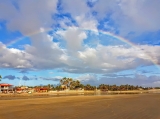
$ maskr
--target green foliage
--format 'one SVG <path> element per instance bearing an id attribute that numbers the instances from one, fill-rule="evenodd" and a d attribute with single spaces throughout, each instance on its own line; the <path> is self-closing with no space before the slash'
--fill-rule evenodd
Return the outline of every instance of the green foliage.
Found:
<path id="1" fill-rule="evenodd" d="M 146 88 L 141 86 L 137 86 L 139 85 L 135 86 L 126 84 L 127 85 L 122 85 L 118 86 L 116 85 L 100 84 L 97 88 L 96 86 L 92 86 L 89 84 L 85 85 L 81 84 L 82 83 L 78 80 L 74 80 L 71 78 L 67 78 L 65 77 L 60 80 L 60 85 L 55 86 L 55 87 L 51 84 L 49 84 L 45 86 L 42 86 L 48 88 L 48 90 L 63 90 L 66 88 L 62 88 L 62 84 L 63 85 L 67 88 L 71 89 L 72 90 L 80 89 L 89 90 L 93 90 L 98 89 L 102 91 L 118 91 L 133 90 L 137 90 L 141 89 L 145 90 L 154 89 L 151 87 L 146 87 Z M 155 87 L 155 89 L 160 89 L 160 87 Z M 35 88 L 42 87 L 40 86 L 35 86 Z M 2 78 L 2 77 L 0 74 L 0 82 Z M 29 87 L 32 88 L 34 87 Z"/>
<path id="2" fill-rule="evenodd" d="M 74 90 L 80 88 L 84 88 L 83 84 L 81 84 L 79 80 L 74 80 L 71 78 L 67 78 L 65 77 L 61 79 L 60 82 L 61 85 L 64 85 L 68 88 L 72 90 Z"/>
<path id="3" fill-rule="evenodd" d="M 60 84 L 62 85 L 66 85 L 68 88 L 73 80 L 72 78 L 68 78 L 64 77 L 64 78 L 60 80 Z"/>
<path id="4" fill-rule="evenodd" d="M 155 89 L 160 89 L 160 87 L 155 87 Z"/>
<path id="5" fill-rule="evenodd" d="M 62 90 L 61 85 L 59 85 L 55 87 L 55 90 Z"/>
<path id="6" fill-rule="evenodd" d="M 68 78 L 64 77 L 64 78 L 60 80 L 60 84 L 63 85 L 67 86 L 66 87 L 71 89 L 72 90 L 78 89 L 80 88 L 86 90 L 95 90 L 95 88 L 96 90 L 96 86 L 92 86 L 89 84 L 85 85 L 81 84 L 82 83 L 78 80 L 73 80 L 72 78 Z M 125 84 L 127 85 L 122 85 L 118 86 L 116 85 L 100 84 L 97 88 L 98 89 L 102 90 L 103 91 L 110 91 L 108 90 L 113 91 L 118 91 L 133 90 L 139 90 L 140 88 L 144 89 L 140 86 L 136 86 Z M 145 91 L 146 90 L 150 88 L 145 88 Z M 58 89 L 61 87 L 57 87 Z M 61 86 L 62 91 L 64 88 L 62 90 L 62 88 Z"/>
<path id="7" fill-rule="evenodd" d="M 130 85 L 126 84 L 127 85 L 119 85 L 121 86 L 113 85 L 112 85 L 103 84 L 99 85 L 98 89 L 99 89 L 103 91 L 109 91 L 107 90 L 114 91 L 119 91 L 132 90 L 138 90 L 139 88 L 143 88 L 142 87 Z M 147 89 L 148 89 L 148 88 L 147 87 Z"/>
<path id="8" fill-rule="evenodd" d="M 0 74 L 0 82 L 2 78 L 2 77 Z"/>
<path id="9" fill-rule="evenodd" d="M 84 86 L 84 89 L 87 90 L 95 90 L 96 88 L 96 86 L 92 86 L 89 84 L 88 84 Z"/>

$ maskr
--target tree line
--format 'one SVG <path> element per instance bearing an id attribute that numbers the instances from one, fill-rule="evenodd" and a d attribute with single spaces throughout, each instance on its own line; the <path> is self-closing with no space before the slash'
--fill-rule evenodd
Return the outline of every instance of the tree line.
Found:
<path id="1" fill-rule="evenodd" d="M 101 84 L 98 86 L 93 86 L 89 84 L 83 85 L 85 84 L 83 84 L 78 80 L 74 80 L 71 78 L 67 78 L 65 77 L 60 80 L 60 85 L 55 86 L 48 84 L 49 89 L 54 90 L 63 90 L 67 89 L 74 90 L 82 90 L 80 89 L 89 90 L 94 90 L 109 91 L 119 91 L 134 90 L 138 90 L 140 89 L 145 90 L 152 89 L 152 87 L 146 87 L 130 85 L 126 84 L 127 85 L 119 85 L 121 86 L 116 85 L 102 84 Z"/>
<path id="2" fill-rule="evenodd" d="M 151 87 L 146 87 L 130 85 L 126 84 L 127 85 L 119 85 L 121 86 L 116 85 L 102 84 L 101 84 L 98 86 L 93 86 L 89 84 L 83 85 L 85 84 L 83 84 L 78 80 L 74 80 L 71 78 L 69 78 L 65 77 L 61 79 L 59 83 L 61 84 L 57 85 L 52 85 L 50 84 L 42 86 L 33 86 L 35 87 L 29 86 L 31 88 L 37 88 L 44 87 L 48 89 L 49 90 L 64 90 L 68 89 L 73 90 L 83 90 L 81 89 L 88 90 L 98 90 L 96 89 L 103 91 L 120 91 L 133 90 L 137 90 L 141 89 L 143 90 L 154 89 Z M 160 89 L 160 87 L 155 87 L 155 89 Z M 0 82 L 2 78 L 2 77 L 0 74 Z"/>

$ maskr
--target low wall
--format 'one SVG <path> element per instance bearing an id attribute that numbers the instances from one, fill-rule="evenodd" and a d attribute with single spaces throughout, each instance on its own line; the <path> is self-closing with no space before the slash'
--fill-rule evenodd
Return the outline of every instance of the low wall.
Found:
<path id="1" fill-rule="evenodd" d="M 49 95 L 47 96 L 52 95 L 80 95 L 78 94 L 83 95 L 100 95 L 115 94 L 136 94 L 147 93 L 151 93 L 154 91 L 146 90 L 141 90 L 125 91 L 103 91 L 97 90 L 93 91 L 92 89 L 92 91 L 80 90 L 68 90 L 64 91 L 57 91 L 41 92 L 34 92 L 29 94 L 27 93 L 20 93 L 22 94 L 12 93 L 2 94 L 1 92 L 0 97 L 7 96 L 19 96 L 17 95 L 22 96 L 45 96 Z"/>
<path id="2" fill-rule="evenodd" d="M 131 93 L 147 93 L 150 91 L 148 90 L 138 90 L 124 91 L 106 91 L 94 90 L 88 91 L 90 90 L 68 90 L 64 91 L 50 91 L 47 93 L 97 93 L 102 94 L 100 93 L 104 94 L 102 93 L 113 94 L 118 94 Z"/>

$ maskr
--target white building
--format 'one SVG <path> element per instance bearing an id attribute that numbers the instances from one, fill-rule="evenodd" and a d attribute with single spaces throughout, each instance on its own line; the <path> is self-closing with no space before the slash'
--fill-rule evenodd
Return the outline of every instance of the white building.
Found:
<path id="1" fill-rule="evenodd" d="M 13 91 L 13 85 L 5 83 L 1 83 L 0 86 L 0 93 L 4 92 L 5 93 L 10 92 L 8 91 Z"/>

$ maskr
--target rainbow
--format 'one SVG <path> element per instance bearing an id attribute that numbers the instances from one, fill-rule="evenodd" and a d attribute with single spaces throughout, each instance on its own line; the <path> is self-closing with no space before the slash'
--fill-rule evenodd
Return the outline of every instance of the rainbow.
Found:
<path id="1" fill-rule="evenodd" d="M 47 32 L 52 30 L 54 29 L 48 28 L 46 29 L 42 30 L 44 31 L 38 30 L 36 31 L 28 34 L 24 36 L 14 39 L 7 43 L 6 44 L 7 48 L 8 47 L 22 40 L 27 37 L 30 37 L 34 35 L 38 34 L 42 32 Z"/>
<path id="2" fill-rule="evenodd" d="M 100 34 L 98 33 L 102 33 L 102 34 L 110 36 L 118 40 L 120 40 L 120 41 L 125 43 L 132 47 L 141 51 L 142 51 L 137 45 L 122 37 L 112 33 L 100 30 L 96 31 L 98 30 L 88 29 L 79 29 L 85 31 L 90 31 Z M 25 36 L 15 39 L 11 41 L 6 44 L 7 47 L 12 45 L 22 40 L 26 37 L 30 37 L 37 34 L 44 32 L 48 32 L 54 30 L 50 28 L 47 29 L 39 30 L 38 30 L 29 34 L 28 34 Z M 156 61 L 150 56 L 146 53 L 144 53 L 149 60 L 150 61 L 156 66 L 158 66 L 156 67 L 160 70 L 159 64 L 156 62 L 158 61 Z M 61 30 L 68 30 L 66 29 L 58 29 Z"/>
<path id="3" fill-rule="evenodd" d="M 137 45 L 124 38 L 109 32 L 98 30 L 99 31 L 94 30 L 94 32 L 99 33 L 100 33 L 110 36 L 119 40 L 123 42 L 136 49 L 140 51 L 142 51 Z M 143 50 L 143 52 L 146 56 L 157 68 L 158 69 L 160 70 L 160 65 L 156 62 L 158 61 L 156 61 L 150 56 L 145 52 Z"/>

